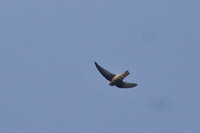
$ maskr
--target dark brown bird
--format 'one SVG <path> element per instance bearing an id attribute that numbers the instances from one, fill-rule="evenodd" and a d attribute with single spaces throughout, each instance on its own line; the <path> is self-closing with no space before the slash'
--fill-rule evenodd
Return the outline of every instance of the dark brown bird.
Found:
<path id="1" fill-rule="evenodd" d="M 95 64 L 100 73 L 109 81 L 110 81 L 109 85 L 111 86 L 115 86 L 115 85 L 120 88 L 131 88 L 137 86 L 137 84 L 133 83 L 123 82 L 123 79 L 130 74 L 128 71 L 128 70 L 122 73 L 116 75 L 112 73 L 111 73 L 107 70 L 103 68 L 100 66 L 95 62 Z"/>

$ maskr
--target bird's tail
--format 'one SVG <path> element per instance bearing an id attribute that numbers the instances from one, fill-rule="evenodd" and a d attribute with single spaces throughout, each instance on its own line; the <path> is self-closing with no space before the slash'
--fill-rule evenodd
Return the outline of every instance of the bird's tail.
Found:
<path id="1" fill-rule="evenodd" d="M 128 70 L 122 73 L 122 77 L 124 78 L 130 74 Z"/>

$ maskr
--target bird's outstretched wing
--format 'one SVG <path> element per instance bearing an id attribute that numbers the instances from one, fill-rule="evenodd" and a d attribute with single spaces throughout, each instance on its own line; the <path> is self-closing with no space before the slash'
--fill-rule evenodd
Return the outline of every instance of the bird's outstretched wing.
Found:
<path id="1" fill-rule="evenodd" d="M 116 85 L 117 87 L 122 88 L 131 88 L 136 86 L 138 85 L 134 83 L 122 82 L 121 83 Z"/>
<path id="2" fill-rule="evenodd" d="M 111 81 L 116 75 L 112 73 L 109 72 L 109 71 L 105 69 L 100 66 L 95 62 L 95 64 L 100 73 L 108 80 Z"/>

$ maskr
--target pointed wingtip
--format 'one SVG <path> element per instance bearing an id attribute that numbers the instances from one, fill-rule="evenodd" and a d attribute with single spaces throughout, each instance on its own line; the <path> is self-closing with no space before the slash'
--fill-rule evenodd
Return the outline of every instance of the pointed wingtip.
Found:
<path id="1" fill-rule="evenodd" d="M 135 84 L 135 88 L 137 85 L 139 84 Z"/>
<path id="2" fill-rule="evenodd" d="M 98 63 L 94 61 L 96 67 L 99 71 L 99 67 L 101 67 L 97 64 Z"/>
<path id="3" fill-rule="evenodd" d="M 133 82 L 134 86 L 132 87 L 135 87 L 139 84 L 134 83 Z"/>

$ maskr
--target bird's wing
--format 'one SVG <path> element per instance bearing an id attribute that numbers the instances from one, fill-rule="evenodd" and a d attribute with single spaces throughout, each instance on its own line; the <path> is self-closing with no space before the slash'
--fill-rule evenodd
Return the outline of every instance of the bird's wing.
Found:
<path id="1" fill-rule="evenodd" d="M 111 81 L 116 75 L 112 73 L 109 72 L 109 71 L 105 69 L 100 66 L 95 62 L 95 64 L 100 73 L 108 80 Z"/>
<path id="2" fill-rule="evenodd" d="M 138 85 L 134 83 L 122 82 L 121 83 L 116 85 L 117 87 L 122 88 L 131 88 L 136 86 Z"/>

